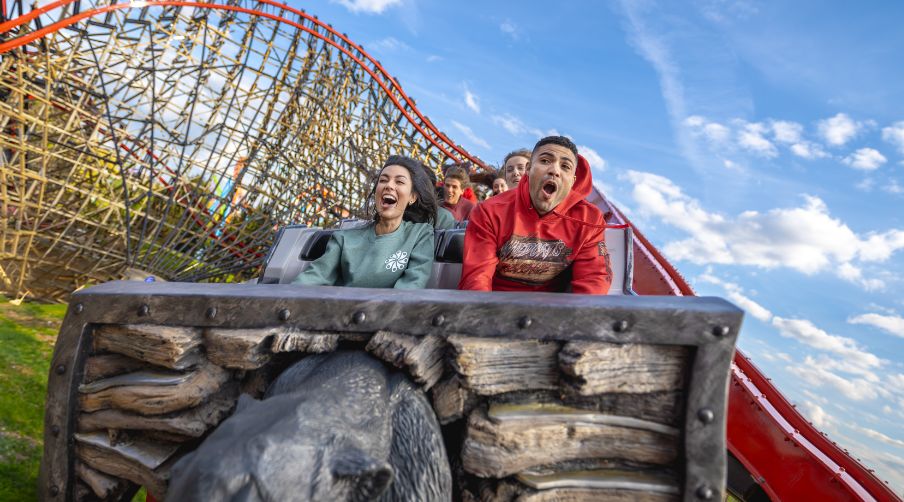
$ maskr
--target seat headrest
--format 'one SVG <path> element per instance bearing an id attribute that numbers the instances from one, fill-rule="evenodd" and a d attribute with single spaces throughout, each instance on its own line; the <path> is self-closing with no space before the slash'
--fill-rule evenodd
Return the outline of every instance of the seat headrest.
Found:
<path id="1" fill-rule="evenodd" d="M 307 242 L 300 255 L 300 259 L 304 261 L 311 261 L 315 260 L 324 254 L 331 235 L 335 231 L 334 229 L 318 230 L 313 237 Z"/>
<path id="2" fill-rule="evenodd" d="M 435 258 L 436 262 L 453 263 L 462 263 L 463 259 L 463 253 L 465 229 L 451 229 L 443 231 L 442 238 L 438 237 L 437 248 Z"/>

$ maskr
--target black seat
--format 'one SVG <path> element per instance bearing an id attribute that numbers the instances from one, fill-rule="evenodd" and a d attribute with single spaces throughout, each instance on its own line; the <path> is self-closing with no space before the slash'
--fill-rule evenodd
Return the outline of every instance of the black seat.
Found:
<path id="1" fill-rule="evenodd" d="M 462 263 L 465 231 L 464 229 L 451 229 L 443 231 L 442 240 L 437 241 L 436 246 L 435 261 L 443 263 Z"/>
<path id="2" fill-rule="evenodd" d="M 327 245 L 331 236 L 335 229 L 328 229 L 326 230 L 318 230 L 315 234 L 305 245 L 300 255 L 300 259 L 304 261 L 313 261 L 320 257 L 325 253 Z"/>

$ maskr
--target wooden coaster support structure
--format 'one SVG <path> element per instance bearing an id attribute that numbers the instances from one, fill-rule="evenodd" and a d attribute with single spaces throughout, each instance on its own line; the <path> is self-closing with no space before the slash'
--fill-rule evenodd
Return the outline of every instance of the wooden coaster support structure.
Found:
<path id="1" fill-rule="evenodd" d="M 620 297 L 523 293 L 488 293 L 435 290 L 409 291 L 347 288 L 252 285 L 145 283 L 120 281 L 89 288 L 74 294 L 53 357 L 45 420 L 45 453 L 41 468 L 40 493 L 43 500 L 120 500 L 141 484 L 160 500 L 166 494 L 169 467 L 229 415 L 241 391 L 258 397 L 283 368 L 306 355 L 344 348 L 359 348 L 405 372 L 428 393 L 443 429 L 458 498 L 465 500 L 721 500 L 724 494 L 726 465 L 725 442 L 727 381 L 742 312 L 719 298 Z"/>
<path id="2" fill-rule="evenodd" d="M 390 153 L 416 157 L 435 169 L 448 160 L 481 163 L 446 137 L 417 108 L 395 79 L 364 49 L 310 14 L 272 1 L 230 0 L 222 2 L 108 2 L 97 0 L 64 0 L 24 13 L 20 2 L 10 2 L 9 10 L 22 14 L 0 24 L 0 291 L 10 296 L 60 300 L 77 288 L 114 279 L 153 276 L 166 280 L 236 280 L 255 272 L 270 245 L 275 228 L 290 224 L 327 226 L 343 218 L 361 216 L 375 172 Z"/>

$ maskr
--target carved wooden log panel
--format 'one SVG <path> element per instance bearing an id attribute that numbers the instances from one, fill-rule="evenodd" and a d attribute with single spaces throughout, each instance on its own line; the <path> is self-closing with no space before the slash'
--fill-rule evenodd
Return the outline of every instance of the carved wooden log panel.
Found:
<path id="1" fill-rule="evenodd" d="M 159 500 L 165 499 L 170 467 L 232 413 L 240 391 L 259 397 L 279 373 L 305 355 L 343 349 L 367 350 L 377 358 L 408 373 L 428 394 L 445 435 L 458 492 L 464 500 L 652 500 L 692 499 L 704 476 L 685 468 L 692 450 L 703 463 L 701 452 L 724 452 L 724 442 L 698 449 L 699 437 L 709 441 L 725 430 L 698 419 L 700 409 L 724 409 L 724 389 L 718 380 L 727 374 L 734 338 L 720 338 L 725 324 L 732 335 L 738 329 L 736 313 L 711 300 L 687 299 L 702 304 L 697 314 L 682 302 L 665 301 L 659 309 L 627 308 L 608 300 L 555 295 L 499 296 L 499 302 L 449 300 L 435 292 L 382 292 L 378 299 L 356 290 L 274 289 L 272 297 L 260 296 L 265 289 L 230 290 L 212 295 L 207 285 L 159 285 L 140 288 L 170 288 L 187 294 L 164 296 L 152 289 L 129 298 L 119 291 L 139 287 L 129 284 L 96 287 L 123 305 L 121 314 L 108 307 L 109 296 L 82 294 L 86 309 L 66 314 L 82 323 L 67 327 L 80 343 L 80 359 L 55 358 L 51 382 L 76 408 L 68 415 L 47 411 L 44 459 L 62 449 L 70 458 L 42 465 L 42 477 L 72 500 L 117 500 L 140 483 Z M 629 319 L 629 331 L 611 328 L 618 319 Z M 704 479 L 721 495 L 718 475 Z M 723 360 L 715 378 L 703 370 Z M 71 375 L 67 388 L 53 375 Z M 215 307 L 221 312 L 214 319 L 204 313 Z M 693 476 L 690 492 L 684 476 Z M 59 410 L 58 399 L 47 410 Z"/>

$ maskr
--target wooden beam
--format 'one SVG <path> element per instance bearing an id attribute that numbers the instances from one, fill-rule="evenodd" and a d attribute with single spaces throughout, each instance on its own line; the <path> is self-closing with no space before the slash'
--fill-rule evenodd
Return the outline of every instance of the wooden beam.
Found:
<path id="1" fill-rule="evenodd" d="M 286 328 L 276 327 L 257 329 L 234 329 L 208 328 L 204 330 L 205 347 L 208 359 L 215 364 L 224 367 L 242 369 L 257 369 L 270 360 L 270 342 L 280 333 L 285 332 Z"/>
<path id="2" fill-rule="evenodd" d="M 196 365 L 202 360 L 201 348 L 203 341 L 201 330 L 196 328 L 147 325 L 100 325 L 94 331 L 94 346 L 97 351 L 104 350 L 128 356 L 143 361 L 173 369 L 186 369 Z"/>
<path id="3" fill-rule="evenodd" d="M 559 364 L 568 385 L 580 395 L 591 395 L 609 393 L 644 393 L 679 390 L 684 388 L 688 357 L 688 348 L 680 346 L 651 345 L 577 341 L 566 343 L 559 355 Z"/>
<path id="4" fill-rule="evenodd" d="M 571 460 L 609 458 L 658 465 L 669 465 L 677 458 L 680 437 L 628 426 L 599 423 L 589 423 L 581 417 L 565 416 L 559 413 L 539 414 L 532 416 L 529 420 L 508 418 L 492 419 L 480 408 L 471 413 L 462 452 L 463 467 L 467 471 L 482 477 L 505 477 L 532 468 Z"/>
<path id="5" fill-rule="evenodd" d="M 176 385 L 143 385 L 110 387 L 96 392 L 80 395 L 79 400 L 81 412 L 91 412 L 112 408 L 135 412 L 146 415 L 160 415 L 196 406 L 220 389 L 223 384 L 230 379 L 230 373 L 215 365 L 206 363 L 190 373 L 188 379 Z M 96 385 L 103 382 L 102 380 L 91 385 Z"/>
<path id="6" fill-rule="evenodd" d="M 514 391 L 558 388 L 559 378 L 557 358 L 559 347 L 558 343 L 530 340 L 515 340 L 496 338 L 481 338 L 457 335 L 447 338 L 453 349 L 452 366 L 463 378 L 465 386 L 481 395 L 492 395 Z"/>
<path id="7" fill-rule="evenodd" d="M 366 349 L 377 357 L 389 363 L 398 368 L 406 370 L 411 377 L 426 390 L 430 389 L 442 376 L 444 369 L 444 360 L 446 345 L 442 337 L 431 335 L 419 337 L 394 333 L 387 331 L 378 331 L 367 344 Z"/>

